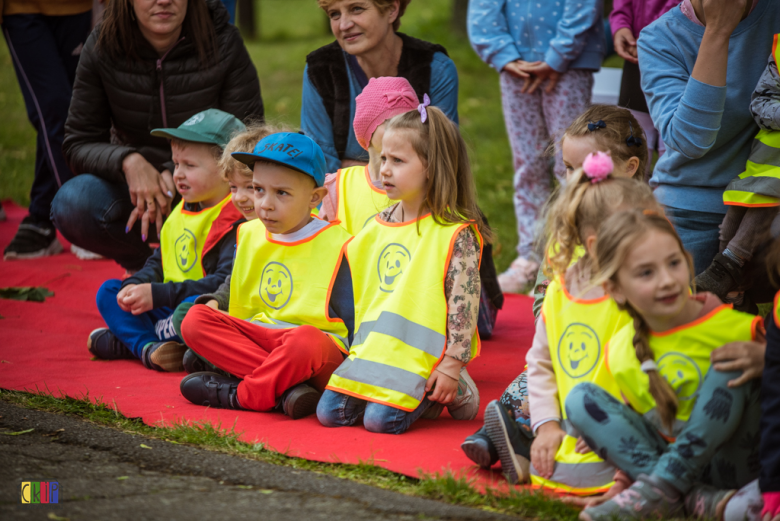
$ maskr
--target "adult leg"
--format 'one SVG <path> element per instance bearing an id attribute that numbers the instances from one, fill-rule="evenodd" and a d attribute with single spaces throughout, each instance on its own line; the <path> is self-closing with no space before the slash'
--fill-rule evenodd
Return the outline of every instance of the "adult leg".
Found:
<path id="1" fill-rule="evenodd" d="M 57 193 L 52 203 L 52 219 L 55 225 L 67 240 L 85 249 L 114 260 L 127 270 L 135 271 L 141 269 L 153 250 L 141 239 L 140 220 L 127 234 L 125 230 L 127 221 L 133 209 L 127 185 L 114 184 L 91 174 L 82 174 L 65 183 Z M 155 226 L 150 226 L 148 242 L 158 242 Z"/>
<path id="2" fill-rule="evenodd" d="M 366 430 L 377 433 L 401 434 L 407 431 L 413 422 L 420 418 L 424 412 L 434 404 L 426 396 L 418 407 L 413 411 L 409 412 L 385 405 L 372 402 L 367 403 L 366 406 L 363 420 Z"/>
<path id="3" fill-rule="evenodd" d="M 695 276 L 699 274 L 707 268 L 718 253 L 719 241 L 719 227 L 723 220 L 723 214 L 664 207 L 666 216 L 670 219 L 682 241 L 685 248 L 693 256 Z"/>

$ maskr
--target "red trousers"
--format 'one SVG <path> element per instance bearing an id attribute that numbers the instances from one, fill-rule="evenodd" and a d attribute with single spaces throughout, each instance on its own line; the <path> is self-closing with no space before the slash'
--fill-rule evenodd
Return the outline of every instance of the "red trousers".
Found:
<path id="1" fill-rule="evenodd" d="M 267 411 L 274 408 L 285 391 L 298 384 L 305 382 L 322 392 L 336 368 L 342 363 L 344 356 L 329 336 L 312 326 L 305 325 L 290 329 L 270 329 L 233 317 L 204 305 L 195 305 L 188 312 L 181 325 L 182 336 L 187 346 L 216 366 L 242 379 L 237 389 L 238 400 L 243 408 L 259 411 Z"/>

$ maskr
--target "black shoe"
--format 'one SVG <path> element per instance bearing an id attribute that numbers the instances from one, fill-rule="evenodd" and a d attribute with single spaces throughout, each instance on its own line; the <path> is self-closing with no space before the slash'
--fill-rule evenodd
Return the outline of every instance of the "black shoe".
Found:
<path id="1" fill-rule="evenodd" d="M 695 288 L 697 293 L 710 292 L 719 297 L 722 301 L 726 299 L 729 292 L 738 290 L 744 281 L 745 273 L 745 268 L 741 266 L 735 261 L 725 256 L 721 253 L 718 253 L 713 260 L 709 267 L 695 278 Z"/>
<path id="2" fill-rule="evenodd" d="M 4 260 L 23 259 L 28 259 L 54 255 L 62 251 L 62 246 L 57 239 L 56 234 L 56 230 L 51 222 L 47 221 L 36 221 L 32 216 L 28 215 L 22 221 L 16 234 L 9 245 L 4 249 Z"/>
<path id="3" fill-rule="evenodd" d="M 242 381 L 236 378 L 223 376 L 210 372 L 197 372 L 184 377 L 180 384 L 181 394 L 192 403 L 217 408 L 243 410 L 237 399 L 237 385 Z"/>
<path id="4" fill-rule="evenodd" d="M 0 222 L 3 222 L 7 220 L 7 216 L 5 211 L 2 205 L 2 203 L 0 203 Z"/>
<path id="5" fill-rule="evenodd" d="M 475 433 L 467 437 L 461 445 L 462 449 L 468 458 L 483 468 L 489 468 L 499 460 L 499 457 L 495 447 L 489 438 L 485 425 Z"/>
<path id="6" fill-rule="evenodd" d="M 228 372 L 223 371 L 212 364 L 206 361 L 196 354 L 193 350 L 188 348 L 184 354 L 182 361 L 184 371 L 190 374 L 198 372 L 213 372 L 225 376 L 230 376 Z"/>
<path id="7" fill-rule="evenodd" d="M 145 346 L 141 358 L 143 363 L 147 368 L 159 371 L 170 372 L 178 372 L 183 371 L 183 360 L 184 354 L 187 349 L 186 345 L 173 341 L 162 341 L 149 344 Z"/>
<path id="8" fill-rule="evenodd" d="M 523 433 L 506 408 L 498 400 L 494 400 L 487 405 L 485 413 L 485 425 L 489 438 L 495 447 L 502 465 L 502 470 L 511 484 L 527 482 L 529 478 L 531 439 Z"/>
<path id="9" fill-rule="evenodd" d="M 286 390 L 282 396 L 282 409 L 285 414 L 293 419 L 299 419 L 315 413 L 321 394 L 314 388 L 306 384 L 300 384 Z"/>
<path id="10" fill-rule="evenodd" d="M 136 359 L 135 355 L 107 328 L 98 328 L 89 334 L 87 346 L 91 354 L 98 358 L 105 360 L 130 359 Z"/>

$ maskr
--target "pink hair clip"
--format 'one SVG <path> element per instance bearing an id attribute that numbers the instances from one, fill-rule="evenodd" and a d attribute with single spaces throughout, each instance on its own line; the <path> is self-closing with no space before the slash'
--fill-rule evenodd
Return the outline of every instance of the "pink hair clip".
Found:
<path id="1" fill-rule="evenodd" d="M 600 182 L 607 178 L 613 172 L 614 166 L 613 162 L 609 154 L 600 151 L 598 152 L 588 154 L 583 163 L 582 167 L 585 174 L 590 180 L 592 184 Z"/>
<path id="2" fill-rule="evenodd" d="M 427 93 L 423 96 L 423 103 L 419 104 L 417 108 L 421 115 L 421 119 L 422 123 L 425 123 L 428 117 L 426 107 L 430 105 L 431 103 L 430 99 Z"/>

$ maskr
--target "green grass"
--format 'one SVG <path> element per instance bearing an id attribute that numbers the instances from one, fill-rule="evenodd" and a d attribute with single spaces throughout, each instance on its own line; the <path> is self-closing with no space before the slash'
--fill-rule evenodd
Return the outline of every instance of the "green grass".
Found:
<path id="1" fill-rule="evenodd" d="M 171 425 L 148 426 L 138 419 L 124 417 L 114 404 L 105 404 L 102 399 L 84 395 L 82 399 L 68 397 L 58 398 L 47 392 L 39 391 L 32 393 L 0 389 L 0 400 L 29 409 L 77 417 L 94 424 L 177 444 L 184 444 L 273 464 L 286 466 L 342 478 L 408 495 L 443 501 L 448 503 L 537 519 L 571 521 L 577 518 L 578 510 L 538 492 L 517 491 L 501 494 L 488 490 L 486 494 L 477 493 L 468 479 L 454 477 L 449 473 L 434 476 L 424 475 L 419 479 L 411 478 L 374 465 L 372 461 L 355 464 L 323 463 L 292 457 L 269 449 L 261 442 L 250 443 L 240 440 L 241 432 L 210 423 L 184 421 Z"/>

